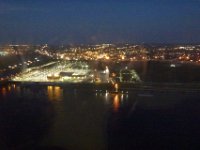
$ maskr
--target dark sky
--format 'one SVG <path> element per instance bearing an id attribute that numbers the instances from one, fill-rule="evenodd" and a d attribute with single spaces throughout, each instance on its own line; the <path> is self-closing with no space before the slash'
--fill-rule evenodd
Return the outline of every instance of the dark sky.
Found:
<path id="1" fill-rule="evenodd" d="M 200 42 L 200 0 L 0 0 L 0 43 L 32 43 L 36 44 L 45 43 L 55 44 L 98 43 L 141 43 L 143 42 L 148 43 L 152 42 L 159 43 L 193 43 Z"/>

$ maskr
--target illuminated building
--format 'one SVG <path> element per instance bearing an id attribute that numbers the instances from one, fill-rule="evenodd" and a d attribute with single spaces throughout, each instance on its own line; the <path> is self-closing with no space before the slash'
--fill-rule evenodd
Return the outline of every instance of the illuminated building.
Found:
<path id="1" fill-rule="evenodd" d="M 124 69 L 120 70 L 120 82 L 124 82 L 128 83 L 135 82 L 140 82 L 140 79 L 136 72 L 133 70 L 128 69 L 128 67 L 127 67 Z"/>
<path id="2" fill-rule="evenodd" d="M 52 74 L 54 75 L 48 75 L 47 78 L 49 80 L 59 80 L 60 78 L 60 76 L 58 75 Z"/>

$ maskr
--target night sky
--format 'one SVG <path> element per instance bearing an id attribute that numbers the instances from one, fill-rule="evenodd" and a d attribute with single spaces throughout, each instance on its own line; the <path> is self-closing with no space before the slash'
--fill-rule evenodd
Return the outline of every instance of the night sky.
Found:
<path id="1" fill-rule="evenodd" d="M 55 44 L 69 44 L 120 43 L 191 43 L 200 43 L 200 0 L 0 0 L 0 44 L 5 44 L 9 43 L 16 44 L 25 44 L 29 43 L 38 44 L 44 43 Z"/>

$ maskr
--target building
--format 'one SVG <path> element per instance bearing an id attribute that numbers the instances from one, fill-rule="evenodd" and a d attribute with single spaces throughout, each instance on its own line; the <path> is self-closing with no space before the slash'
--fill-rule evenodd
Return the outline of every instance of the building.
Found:
<path id="1" fill-rule="evenodd" d="M 141 81 L 140 78 L 135 71 L 136 70 L 130 69 L 129 70 L 127 66 L 125 69 L 121 69 L 120 71 L 120 75 L 119 79 L 120 77 L 120 82 L 131 83 L 140 82 Z"/>

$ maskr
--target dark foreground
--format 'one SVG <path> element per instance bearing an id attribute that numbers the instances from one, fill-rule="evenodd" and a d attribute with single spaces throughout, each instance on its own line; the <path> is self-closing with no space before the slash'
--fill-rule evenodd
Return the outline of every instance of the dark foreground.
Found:
<path id="1" fill-rule="evenodd" d="M 8 84 L 0 86 L 0 149 L 11 150 L 37 149 L 52 150 L 115 150 L 166 149 L 198 149 L 200 145 L 199 143 L 200 137 L 200 89 L 198 84 L 176 84 L 172 85 L 162 84 L 151 84 L 139 85 L 131 87 L 126 85 L 122 85 L 119 93 L 110 88 L 99 86 L 86 86 L 78 85 L 74 86 L 54 85 L 35 85 Z"/>

